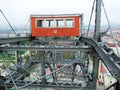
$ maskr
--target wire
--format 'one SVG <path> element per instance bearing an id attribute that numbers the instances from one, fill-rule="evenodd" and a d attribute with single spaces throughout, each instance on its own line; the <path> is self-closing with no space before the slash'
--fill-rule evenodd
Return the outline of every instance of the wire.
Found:
<path id="1" fill-rule="evenodd" d="M 110 28 L 110 24 L 107 13 L 104 5 L 103 0 L 102 0 L 102 4 L 105 15 L 106 18 L 109 26 L 108 27 L 106 32 L 108 32 L 111 27 Z"/>
<path id="2" fill-rule="evenodd" d="M 112 31 L 109 19 L 108 20 L 108 16 L 104 5 L 103 0 L 102 0 L 102 4 L 105 15 L 109 26 L 108 27 L 107 31 L 106 32 L 110 30 L 113 40 L 113 41 L 115 45 L 118 56 L 120 56 L 120 55 L 117 44 L 115 38 L 115 37 Z"/>
<path id="3" fill-rule="evenodd" d="M 16 36 L 17 36 L 17 35 L 14 29 L 5 15 L 1 9 L 0 10 L 1 14 L 2 14 L 9 25 L 13 31 Z"/>
<path id="4" fill-rule="evenodd" d="M 95 0 L 93 2 L 93 4 L 91 14 L 88 27 L 87 34 L 88 37 L 88 34 L 90 27 L 91 22 L 93 14 L 95 4 Z"/>
<path id="5" fill-rule="evenodd" d="M 30 19 L 28 19 L 25 25 L 25 26 L 24 30 L 26 31 L 26 34 L 28 30 L 30 30 Z M 30 37 L 31 33 L 30 32 L 32 31 L 29 31 L 28 35 L 29 34 Z M 28 26 L 29 26 L 29 27 L 28 28 Z"/>

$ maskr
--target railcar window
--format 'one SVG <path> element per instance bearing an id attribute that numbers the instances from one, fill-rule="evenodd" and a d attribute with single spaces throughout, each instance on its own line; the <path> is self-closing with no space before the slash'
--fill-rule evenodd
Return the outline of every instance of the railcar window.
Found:
<path id="1" fill-rule="evenodd" d="M 37 27 L 44 27 L 45 25 L 44 24 L 44 20 L 37 20 Z"/>
<path id="2" fill-rule="evenodd" d="M 74 19 L 68 18 L 69 19 L 64 19 L 60 18 L 62 19 L 50 19 L 40 20 L 36 20 L 36 25 L 39 29 L 39 27 L 44 27 L 42 28 L 47 27 L 49 28 L 52 27 L 54 28 L 55 27 L 61 28 L 70 27 L 74 27 Z"/>
<path id="3" fill-rule="evenodd" d="M 66 19 L 66 27 L 73 27 L 74 26 L 74 22 L 73 19 Z"/>
<path id="4" fill-rule="evenodd" d="M 55 23 L 54 20 L 46 20 L 45 24 L 46 22 L 46 27 L 55 27 Z"/>
<path id="5" fill-rule="evenodd" d="M 56 20 L 57 26 L 58 27 L 65 27 L 65 23 L 63 19 L 59 19 L 61 20 Z"/>

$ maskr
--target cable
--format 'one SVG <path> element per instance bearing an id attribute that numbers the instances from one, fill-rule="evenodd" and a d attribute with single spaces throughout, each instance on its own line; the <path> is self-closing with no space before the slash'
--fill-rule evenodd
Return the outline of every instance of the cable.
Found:
<path id="1" fill-rule="evenodd" d="M 87 37 L 88 35 L 88 34 L 90 27 L 91 22 L 93 14 L 95 4 L 95 0 L 93 2 L 92 10 L 89 23 L 87 33 Z"/>
<path id="2" fill-rule="evenodd" d="M 27 27 L 29 26 L 30 28 L 30 19 L 28 19 L 25 25 L 25 27 L 26 28 L 22 29 L 26 31 L 26 34 L 28 30 L 29 30 L 31 29 Z M 28 34 L 30 35 L 28 36 L 31 36 L 31 32 L 30 34 L 31 31 L 30 30 Z"/>
<path id="3" fill-rule="evenodd" d="M 25 28 L 23 29 L 27 29 L 27 26 L 30 25 L 30 19 L 28 19 L 25 25 Z"/>
<path id="4" fill-rule="evenodd" d="M 111 27 L 110 28 L 110 24 L 107 13 L 104 5 L 103 0 L 102 0 L 102 4 L 105 15 L 106 18 L 109 26 L 108 27 L 106 32 L 108 32 Z"/>
<path id="5" fill-rule="evenodd" d="M 14 29 L 5 15 L 0 8 L 1 15 L 2 14 L 9 25 L 10 27 L 13 31 L 16 36 L 17 36 L 17 35 Z"/>
<path id="6" fill-rule="evenodd" d="M 108 20 L 108 16 L 104 5 L 103 0 L 102 0 L 102 4 L 105 15 L 109 26 L 107 30 L 107 31 L 110 30 L 113 40 L 113 41 L 115 45 L 118 56 L 120 56 L 120 54 L 118 48 L 117 43 L 115 39 L 115 37 L 112 31 L 109 19 Z"/>

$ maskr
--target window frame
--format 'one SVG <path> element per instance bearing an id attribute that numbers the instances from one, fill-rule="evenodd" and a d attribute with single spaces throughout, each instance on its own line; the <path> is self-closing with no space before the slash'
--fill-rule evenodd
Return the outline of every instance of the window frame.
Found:
<path id="1" fill-rule="evenodd" d="M 36 22 L 35 24 L 36 28 L 44 28 L 45 27 L 45 23 L 44 19 L 36 19 L 35 23 Z M 43 23 L 42 27 L 38 27 L 38 20 L 44 21 L 43 22 Z"/>
<path id="2" fill-rule="evenodd" d="M 42 18 L 44 19 L 40 18 L 38 18 L 34 21 L 37 22 L 35 24 L 36 28 L 74 28 L 75 26 L 75 18 Z M 54 21 L 54 26 L 46 26 L 46 22 L 47 20 L 50 21 Z M 59 27 L 57 24 L 57 20 L 63 20 L 64 25 L 63 23 L 64 26 L 62 27 L 63 26 Z M 66 26 L 67 22 L 67 20 L 72 20 L 73 21 L 73 25 L 71 26 Z M 42 27 L 38 27 L 38 22 L 36 21 L 40 20 L 44 22 L 43 23 Z M 50 24 L 50 23 L 49 22 L 49 24 Z"/>
<path id="3" fill-rule="evenodd" d="M 69 18 L 65 19 L 66 21 L 65 22 L 65 27 L 68 28 L 73 28 L 75 25 L 74 21 L 75 22 L 73 18 Z M 68 27 L 67 24 L 68 21 L 67 20 L 71 20 L 72 21 L 72 25 L 70 27 L 68 23 Z M 69 22 L 70 22 L 71 21 L 69 21 Z"/>

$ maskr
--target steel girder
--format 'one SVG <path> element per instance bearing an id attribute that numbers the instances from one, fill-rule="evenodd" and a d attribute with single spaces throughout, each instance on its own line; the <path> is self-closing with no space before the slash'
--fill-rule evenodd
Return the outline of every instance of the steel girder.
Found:
<path id="1" fill-rule="evenodd" d="M 27 50 L 32 50 L 36 51 L 34 50 L 41 51 L 77 51 L 88 52 L 93 51 L 93 49 L 88 47 L 81 47 L 73 46 L 69 47 L 59 46 L 42 46 L 44 47 L 40 46 L 33 46 L 35 45 L 31 46 L 13 46 L 15 45 L 8 47 L 0 47 L 0 50 L 8 51 L 11 50 L 24 50 L 22 51 Z"/>
<path id="2" fill-rule="evenodd" d="M 8 38 L 10 39 L 6 38 L 1 38 L 0 40 L 0 44 L 4 44 L 15 43 L 19 42 L 24 41 L 30 40 L 30 37 L 15 37 L 13 38 Z"/>
<path id="3" fill-rule="evenodd" d="M 112 59 L 111 61 L 111 57 L 110 59 L 109 54 L 108 56 L 106 51 L 105 53 L 105 50 L 98 45 L 97 42 L 92 39 L 84 37 L 82 37 L 78 39 L 80 40 L 91 45 L 95 50 L 103 62 L 106 66 L 107 68 L 114 78 L 116 78 L 119 82 L 120 84 L 120 70 L 116 65 Z"/>

